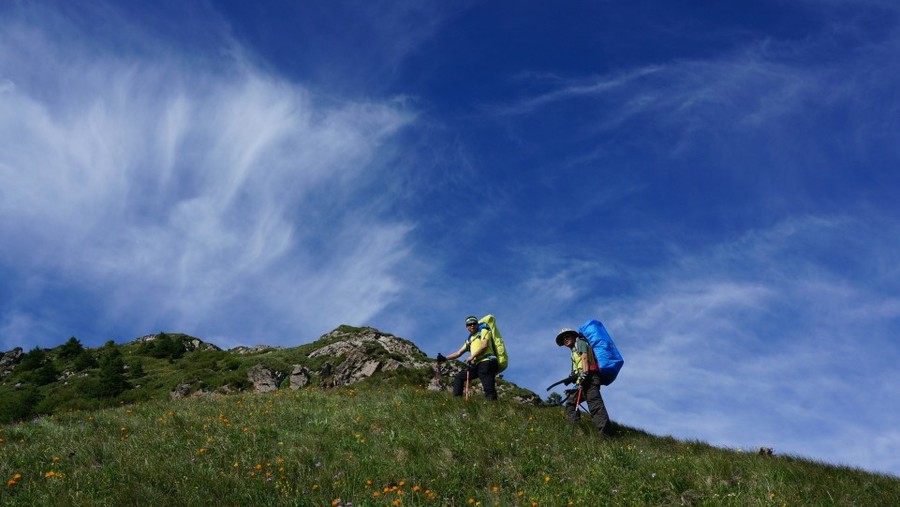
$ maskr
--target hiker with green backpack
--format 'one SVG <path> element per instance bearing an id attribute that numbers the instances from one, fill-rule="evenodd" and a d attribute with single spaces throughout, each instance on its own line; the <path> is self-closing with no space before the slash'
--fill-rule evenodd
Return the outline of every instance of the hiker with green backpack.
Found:
<path id="1" fill-rule="evenodd" d="M 481 382 L 485 397 L 489 400 L 494 401 L 498 400 L 495 376 L 506 367 L 506 354 L 502 339 L 496 329 L 493 315 L 488 315 L 480 320 L 474 316 L 466 317 L 465 324 L 469 336 L 459 350 L 446 356 L 439 353 L 436 358 L 439 363 L 461 357 L 465 352 L 469 351 L 469 357 L 465 360 L 466 368 L 457 373 L 454 379 L 453 390 L 453 396 L 462 396 L 464 392 L 468 397 L 468 386 L 473 377 L 477 376 Z"/>
<path id="2" fill-rule="evenodd" d="M 578 422 L 580 415 L 578 409 L 581 400 L 586 400 L 591 417 L 601 436 L 606 436 L 609 416 L 600 392 L 600 386 L 611 384 L 615 379 L 624 361 L 612 340 L 602 324 L 596 320 L 589 320 L 578 331 L 566 328 L 560 331 L 556 337 L 556 345 L 568 347 L 571 351 L 572 378 L 578 387 L 574 390 L 566 390 L 567 397 L 565 402 L 566 414 L 572 423 Z"/>

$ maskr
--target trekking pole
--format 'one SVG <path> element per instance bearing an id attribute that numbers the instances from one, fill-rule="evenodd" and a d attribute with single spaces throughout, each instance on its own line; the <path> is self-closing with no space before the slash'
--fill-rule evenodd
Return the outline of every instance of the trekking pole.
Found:
<path id="1" fill-rule="evenodd" d="M 575 406 L 577 410 L 581 408 L 580 405 L 581 398 L 582 392 L 582 386 L 579 386 L 577 393 Z"/>
<path id="2" fill-rule="evenodd" d="M 577 405 L 578 408 L 582 410 L 581 411 L 588 414 L 590 413 L 589 406 L 585 405 L 585 406 L 580 405 L 581 401 L 579 401 L 579 403 Z"/>
<path id="3" fill-rule="evenodd" d="M 467 402 L 469 395 L 469 388 L 470 376 L 471 370 L 467 368 L 466 374 L 465 393 L 465 399 Z"/>

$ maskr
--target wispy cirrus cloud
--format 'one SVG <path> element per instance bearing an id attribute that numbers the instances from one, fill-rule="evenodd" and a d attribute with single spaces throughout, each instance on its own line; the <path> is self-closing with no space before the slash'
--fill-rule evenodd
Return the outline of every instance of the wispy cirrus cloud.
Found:
<path id="1" fill-rule="evenodd" d="M 389 302 L 400 286 L 396 271 L 409 254 L 409 223 L 379 217 L 378 199 L 359 199 L 360 194 L 385 168 L 378 152 L 415 117 L 399 103 L 317 101 L 307 90 L 254 67 L 237 52 L 213 66 L 195 65 L 188 59 L 147 58 L 92 54 L 89 44 L 62 45 L 34 27 L 10 31 L 0 50 L 4 85 L 0 94 L 0 211 L 1 261 L 11 275 L 10 298 L 0 317 L 0 335 L 6 345 L 32 339 L 58 343 L 60 336 L 27 336 L 36 330 L 22 319 L 22 309 L 42 304 L 46 284 L 62 285 L 72 298 L 101 299 L 107 303 L 81 332 L 101 333 L 120 328 L 136 334 L 163 327 L 185 331 L 203 328 L 227 345 L 249 336 L 274 342 L 295 338 L 282 333 L 321 331 L 343 321 L 362 322 Z M 20 58 L 22 45 L 32 53 L 56 55 L 37 67 Z M 41 331 L 71 333 L 72 328 Z"/>
<path id="2" fill-rule="evenodd" d="M 898 77 L 888 70 L 900 44 L 900 35 L 895 28 L 886 27 L 876 44 L 861 37 L 847 41 L 836 26 L 833 31 L 821 33 L 799 40 L 778 40 L 761 36 L 758 40 L 702 58 L 684 58 L 629 68 L 614 69 L 604 74 L 585 76 L 530 76 L 535 88 L 542 90 L 520 100 L 496 106 L 490 111 L 501 116 L 516 116 L 565 114 L 590 117 L 591 121 L 567 122 L 568 126 L 578 125 L 577 135 L 590 138 L 636 125 L 652 125 L 659 141 L 675 154 L 696 146 L 724 142 L 729 146 L 735 135 L 751 135 L 774 139 L 787 137 L 785 144 L 801 138 L 806 146 L 811 142 L 801 131 L 816 131 L 815 122 L 832 122 L 831 113 L 843 110 L 882 116 L 893 131 L 898 129 L 897 121 L 890 121 L 890 111 L 878 111 L 879 100 L 897 83 Z M 861 116 L 854 128 L 864 130 L 877 139 L 884 133 Z M 855 23 L 865 27 L 866 19 L 846 21 L 848 28 Z M 899 15 L 893 7 L 887 17 Z"/>

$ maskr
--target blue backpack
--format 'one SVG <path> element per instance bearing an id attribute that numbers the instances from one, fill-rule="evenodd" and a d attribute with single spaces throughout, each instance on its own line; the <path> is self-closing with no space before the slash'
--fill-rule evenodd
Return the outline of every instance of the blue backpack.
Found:
<path id="1" fill-rule="evenodd" d="M 579 331 L 586 339 L 591 346 L 599 368 L 603 385 L 609 385 L 615 380 L 624 362 L 622 357 L 611 337 L 601 322 L 597 320 L 589 320 L 580 327 Z"/>

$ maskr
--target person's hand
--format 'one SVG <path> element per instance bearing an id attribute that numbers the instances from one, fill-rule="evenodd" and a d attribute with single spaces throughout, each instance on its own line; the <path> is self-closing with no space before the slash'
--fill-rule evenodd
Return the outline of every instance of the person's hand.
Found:
<path id="1" fill-rule="evenodd" d="M 439 353 L 437 355 L 437 359 L 436 359 L 438 363 L 442 363 L 447 361 L 447 359 L 443 354 Z"/>
<path id="2" fill-rule="evenodd" d="M 578 385 L 582 385 L 585 381 L 587 378 L 587 372 L 586 372 L 582 370 L 577 375 L 575 383 Z"/>

